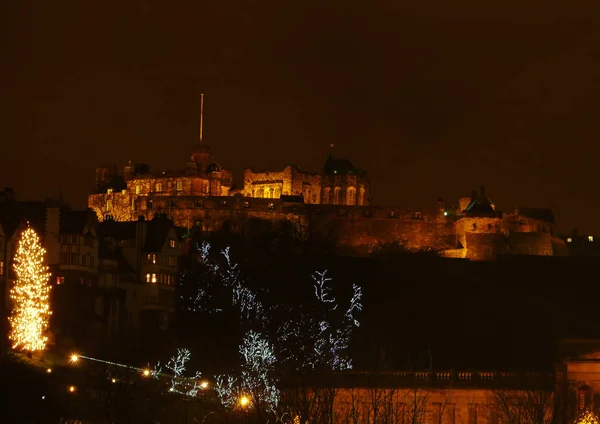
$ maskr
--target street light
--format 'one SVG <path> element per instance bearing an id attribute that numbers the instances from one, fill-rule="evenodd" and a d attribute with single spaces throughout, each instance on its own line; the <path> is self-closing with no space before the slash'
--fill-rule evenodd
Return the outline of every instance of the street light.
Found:
<path id="1" fill-rule="evenodd" d="M 249 405 L 250 401 L 250 399 L 246 396 L 241 396 L 239 402 L 242 407 L 245 407 Z"/>
<path id="2" fill-rule="evenodd" d="M 70 361 L 73 363 L 74 363 L 78 362 L 79 358 L 80 357 L 76 354 L 72 354 L 70 357 Z"/>

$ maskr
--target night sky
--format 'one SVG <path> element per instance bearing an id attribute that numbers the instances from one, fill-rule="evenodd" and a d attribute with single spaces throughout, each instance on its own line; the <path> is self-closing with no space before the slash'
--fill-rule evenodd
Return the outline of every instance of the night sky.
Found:
<path id="1" fill-rule="evenodd" d="M 518 6 L 481 1 L 476 2 L 376 0 L 275 0 L 115 1 L 12 1 L 0 5 L 1 105 L 2 150 L 0 154 L 0 185 L 13 187 L 21 199 L 41 199 L 61 193 L 75 207 L 85 207 L 87 194 L 94 186 L 94 167 L 109 163 L 148 162 L 153 170 L 183 167 L 198 136 L 199 98 L 205 92 L 205 139 L 213 148 L 218 161 L 240 177 L 244 167 L 279 169 L 290 163 L 315 172 L 321 169 L 331 143 L 335 144 L 335 155 L 345 157 L 370 173 L 374 204 L 391 206 L 432 207 L 439 196 L 453 204 L 483 183 L 500 210 L 508 211 L 519 205 L 554 208 L 560 230 L 600 233 L 600 200 L 597 192 L 600 118 L 600 4 L 596 2 L 509 2 Z"/>

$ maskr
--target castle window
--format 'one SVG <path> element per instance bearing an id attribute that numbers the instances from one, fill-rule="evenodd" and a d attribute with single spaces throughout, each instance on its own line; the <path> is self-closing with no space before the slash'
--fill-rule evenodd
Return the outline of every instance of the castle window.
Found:
<path id="1" fill-rule="evenodd" d="M 112 199 L 108 199 L 106 205 L 106 211 L 109 212 L 112 210 Z"/>
<path id="2" fill-rule="evenodd" d="M 594 241 L 594 237 L 590 235 L 589 237 L 588 235 L 588 240 L 589 242 L 593 242 Z"/>
<path id="3" fill-rule="evenodd" d="M 472 223 L 472 228 L 473 230 L 477 229 L 477 225 L 475 222 L 473 225 Z"/>
<path id="4" fill-rule="evenodd" d="M 141 188 L 139 184 L 138 183 L 135 187 L 135 191 L 136 195 L 139 195 L 140 194 Z"/>
<path id="5" fill-rule="evenodd" d="M 148 256 L 147 257 L 148 263 L 155 264 L 156 264 L 156 254 L 154 253 L 150 253 L 146 255 Z"/>
<path id="6" fill-rule="evenodd" d="M 56 280 L 56 283 L 57 285 L 64 284 L 64 276 L 58 276 Z"/>
<path id="7" fill-rule="evenodd" d="M 274 191 L 273 199 L 274 198 L 280 198 L 281 196 L 281 190 L 279 188 L 275 188 Z"/>
<path id="8" fill-rule="evenodd" d="M 124 197 L 127 193 L 127 190 L 125 189 L 124 188 L 121 192 L 121 193 Z"/>
<path id="9" fill-rule="evenodd" d="M 175 240 L 174 239 L 170 239 L 169 242 L 169 247 L 171 248 L 175 248 L 176 244 Z"/>
<path id="10" fill-rule="evenodd" d="M 354 205 L 356 202 L 356 189 L 353 187 L 349 187 L 347 190 L 347 205 Z"/>
<path id="11" fill-rule="evenodd" d="M 339 204 L 340 198 L 340 194 L 341 188 L 339 187 L 335 187 L 334 190 L 334 204 Z"/>
<path id="12" fill-rule="evenodd" d="M 114 189 L 111 188 L 107 189 L 107 194 L 112 194 L 113 190 Z"/>
<path id="13" fill-rule="evenodd" d="M 269 198 L 273 197 L 271 195 L 271 189 L 269 188 L 265 188 L 264 191 L 264 198 Z"/>
<path id="14" fill-rule="evenodd" d="M 152 277 L 151 281 L 152 283 L 156 283 L 157 281 L 157 275 L 156 273 L 152 273 Z"/>
<path id="15" fill-rule="evenodd" d="M 209 186 L 207 181 L 203 181 L 202 185 L 203 189 L 203 192 L 206 194 L 210 193 L 209 192 Z"/>
<path id="16" fill-rule="evenodd" d="M 568 242 L 566 243 L 571 243 L 572 242 L 572 238 L 570 237 L 568 237 L 566 241 Z"/>
<path id="17" fill-rule="evenodd" d="M 324 189 L 323 202 L 325 204 L 329 204 L 331 203 L 330 194 L 330 189 L 331 188 L 327 187 Z"/>
<path id="18" fill-rule="evenodd" d="M 171 255 L 168 258 L 168 266 L 173 267 L 177 266 L 176 265 L 176 260 L 175 256 Z"/>
<path id="19" fill-rule="evenodd" d="M 182 181 L 177 181 L 176 186 L 176 190 L 178 191 L 182 191 L 183 189 L 183 185 Z"/>
<path id="20" fill-rule="evenodd" d="M 477 404 L 472 403 L 468 405 L 468 424 L 477 424 Z"/>
<path id="21" fill-rule="evenodd" d="M 151 282 L 151 275 L 152 274 L 148 273 L 146 275 L 146 282 L 149 283 Z"/>
<path id="22" fill-rule="evenodd" d="M 155 191 L 157 192 L 161 192 L 162 190 L 162 183 L 158 182 L 160 183 L 155 183 Z"/>
<path id="23" fill-rule="evenodd" d="M 359 191 L 358 205 L 359 204 L 361 207 L 364 203 L 364 200 L 365 190 L 364 186 L 360 186 Z"/>

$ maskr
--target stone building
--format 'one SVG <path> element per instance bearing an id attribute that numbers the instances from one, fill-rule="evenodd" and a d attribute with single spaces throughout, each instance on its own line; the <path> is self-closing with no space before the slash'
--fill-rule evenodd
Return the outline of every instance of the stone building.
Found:
<path id="1" fill-rule="evenodd" d="M 572 424 L 586 412 L 600 417 L 600 342 L 596 340 L 562 340 L 560 350 L 554 369 L 535 371 L 446 371 L 344 372 L 328 377 L 324 381 L 314 380 L 305 385 L 311 387 L 309 396 L 303 396 L 302 389 L 293 392 L 299 400 L 298 410 L 308 415 L 319 415 L 318 401 L 332 404 L 333 422 L 337 424 L 381 423 L 426 424 L 489 424 L 522 423 Z M 306 402 L 312 399 L 319 399 L 314 403 Z"/>
<path id="2" fill-rule="evenodd" d="M 101 274 L 96 308 L 99 315 L 107 317 L 108 328 L 111 335 L 126 330 L 135 330 L 150 331 L 168 329 L 175 306 L 175 286 L 178 280 L 179 258 L 183 251 L 181 240 L 172 221 L 164 216 L 156 216 L 150 221 L 140 219 L 134 222 L 118 222 L 108 219 L 98 225 L 98 233 L 101 243 L 100 260 Z"/>
<path id="3" fill-rule="evenodd" d="M 301 237 L 312 237 L 317 245 L 325 238 L 339 254 L 365 255 L 381 251 L 435 251 L 446 257 L 491 261 L 501 255 L 525 255 L 548 256 L 566 254 L 564 242 L 553 235 L 554 218 L 551 210 L 520 207 L 508 213 L 499 211 L 483 189 L 458 200 L 458 207 L 448 207 L 441 198 L 428 209 L 391 208 L 372 205 L 366 172 L 355 167 L 348 160 L 335 158 L 330 152 L 321 173 L 308 173 L 290 165 L 279 171 L 256 172 L 245 169 L 243 188 L 232 188 L 232 174 L 209 159 L 209 149 L 202 145 L 194 151 L 186 169 L 176 172 L 167 171 L 150 173 L 147 166 L 127 164 L 121 177 L 112 166 L 97 169 L 95 191 L 88 197 L 88 207 L 95 211 L 100 222 L 108 217 L 116 221 L 135 221 L 140 215 L 150 221 L 155 215 L 166 214 L 179 227 L 211 232 L 225 230 L 243 232 L 247 222 L 257 219 L 267 221 L 276 226 L 286 222 L 299 227 L 293 232 Z"/>

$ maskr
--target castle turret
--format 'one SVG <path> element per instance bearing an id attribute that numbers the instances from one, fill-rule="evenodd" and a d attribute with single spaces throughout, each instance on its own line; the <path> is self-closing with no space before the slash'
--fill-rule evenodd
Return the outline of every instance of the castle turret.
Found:
<path id="1" fill-rule="evenodd" d="M 113 179 L 117 174 L 117 167 L 114 165 L 107 166 L 101 167 L 96 168 L 96 186 L 98 187 L 104 184 L 108 183 L 113 180 Z"/>
<path id="2" fill-rule="evenodd" d="M 125 181 L 128 181 L 133 179 L 135 175 L 135 167 L 130 160 L 127 165 L 124 168 L 124 174 L 123 174 Z"/>

